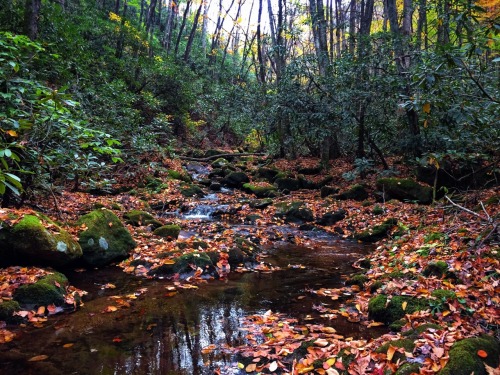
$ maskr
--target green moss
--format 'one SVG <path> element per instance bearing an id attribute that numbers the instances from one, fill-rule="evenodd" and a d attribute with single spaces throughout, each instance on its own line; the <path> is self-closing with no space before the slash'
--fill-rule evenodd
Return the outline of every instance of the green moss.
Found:
<path id="1" fill-rule="evenodd" d="M 428 264 L 424 269 L 421 274 L 426 277 L 435 276 L 440 278 L 444 276 L 448 270 L 448 266 L 446 262 L 442 261 L 436 261 L 438 262 L 433 262 Z"/>
<path id="2" fill-rule="evenodd" d="M 440 289 L 436 289 L 430 294 L 434 297 L 441 300 L 451 300 L 456 298 L 456 294 L 454 291 L 450 290 Z"/>
<path id="3" fill-rule="evenodd" d="M 273 204 L 273 202 L 272 198 L 267 198 L 263 199 L 250 201 L 249 205 L 250 205 L 251 208 L 258 209 L 263 209 Z"/>
<path id="4" fill-rule="evenodd" d="M 201 188 L 199 186 L 195 185 L 189 185 L 189 186 L 181 188 L 180 193 L 185 197 L 195 197 L 193 196 L 203 197 L 205 194 Z"/>
<path id="5" fill-rule="evenodd" d="M 430 329 L 438 330 L 442 330 L 444 328 L 439 325 L 434 323 L 424 323 L 413 329 L 403 332 L 403 336 L 409 337 L 415 339 L 421 334 L 428 331 Z"/>
<path id="6" fill-rule="evenodd" d="M 338 193 L 339 189 L 333 186 L 322 186 L 320 192 L 321 199 L 331 195 Z"/>
<path id="7" fill-rule="evenodd" d="M 372 213 L 375 215 L 380 215 L 384 214 L 384 209 L 378 205 L 377 205 L 372 209 Z"/>
<path id="8" fill-rule="evenodd" d="M 34 284 L 25 284 L 16 289 L 13 298 L 22 305 L 33 306 L 46 306 L 51 304 L 62 305 L 64 302 L 65 289 L 68 284 L 67 278 L 61 273 L 53 273 L 42 278 Z"/>
<path id="9" fill-rule="evenodd" d="M 88 228 L 79 234 L 79 242 L 83 250 L 83 257 L 86 262 L 94 266 L 101 266 L 116 260 L 127 257 L 129 253 L 136 245 L 130 234 L 115 214 L 108 210 L 95 210 L 81 217 L 76 224 L 80 227 Z"/>
<path id="10" fill-rule="evenodd" d="M 217 159 L 211 163 L 212 168 L 221 168 L 226 166 L 229 165 L 229 161 L 227 159 L 223 158 L 219 158 Z"/>
<path id="11" fill-rule="evenodd" d="M 16 312 L 21 310 L 21 308 L 18 302 L 14 300 L 9 300 L 11 301 L 5 301 L 1 303 L 0 304 L 0 321 L 4 321 L 8 323 L 15 323 L 19 321 L 19 319 L 13 315 Z"/>
<path id="12" fill-rule="evenodd" d="M 384 285 L 383 282 L 379 281 L 375 281 L 370 287 L 370 292 L 373 293 L 374 293 Z"/>
<path id="13" fill-rule="evenodd" d="M 362 201 L 368 198 L 368 194 L 364 186 L 360 184 L 356 184 L 351 187 L 346 191 L 335 196 L 336 199 L 343 200 L 349 200 L 349 199 L 358 201 Z"/>
<path id="14" fill-rule="evenodd" d="M 409 339 L 400 339 L 398 340 L 394 340 L 384 343 L 383 345 L 376 349 L 375 353 L 387 353 L 390 346 L 398 348 L 404 348 L 406 352 L 413 352 L 415 345 L 414 341 Z M 406 358 L 404 354 L 396 352 L 392 359 L 392 362 L 397 362 L 397 360 L 403 360 Z"/>
<path id="15" fill-rule="evenodd" d="M 245 184 L 250 182 L 250 180 L 246 173 L 242 172 L 235 171 L 230 173 L 224 178 L 223 183 L 230 187 L 240 188 Z"/>
<path id="16" fill-rule="evenodd" d="M 271 196 L 274 196 L 276 192 L 276 188 L 274 185 L 268 184 L 263 185 L 263 184 L 256 185 L 251 183 L 246 183 L 242 186 L 244 190 L 254 194 L 259 198 L 263 198 Z"/>
<path id="17" fill-rule="evenodd" d="M 491 336 L 484 335 L 479 337 L 465 339 L 458 342 L 453 345 L 449 354 L 450 358 L 448 363 L 443 370 L 441 370 L 437 375 L 469 375 L 473 373 L 476 375 L 487 375 L 484 363 L 488 364 L 489 367 L 497 368 L 499 364 L 500 346 L 498 342 Z M 480 350 L 487 352 L 487 357 L 483 359 L 476 354 Z"/>
<path id="18" fill-rule="evenodd" d="M 369 317 L 374 320 L 388 324 L 402 318 L 407 314 L 427 308 L 428 306 L 425 300 L 416 298 L 409 296 L 394 296 L 387 304 L 387 296 L 383 295 L 378 295 L 370 299 L 368 307 Z M 405 302 L 405 309 L 403 309 L 403 305 Z"/>
<path id="19" fill-rule="evenodd" d="M 175 263 L 173 266 L 173 271 L 176 273 L 184 273 L 189 272 L 199 267 L 204 270 L 208 268 L 213 267 L 212 259 L 205 253 L 201 253 L 195 252 L 193 253 L 185 254 L 175 259 Z"/>
<path id="20" fill-rule="evenodd" d="M 350 285 L 356 285 L 360 287 L 361 288 L 363 288 L 364 285 L 368 280 L 367 276 L 362 274 L 358 274 L 351 277 L 347 280 L 346 279 L 345 285 L 349 286 Z"/>
<path id="21" fill-rule="evenodd" d="M 186 182 L 191 182 L 192 180 L 190 176 L 187 173 L 183 172 L 179 172 L 175 170 L 169 169 L 167 172 L 168 175 L 171 179 L 178 180 Z"/>
<path id="22" fill-rule="evenodd" d="M 300 189 L 300 181 L 297 179 L 287 177 L 284 177 L 280 178 L 276 178 L 274 182 L 277 186 L 278 190 L 283 191 L 281 190 L 295 191 Z"/>
<path id="23" fill-rule="evenodd" d="M 138 210 L 133 210 L 124 214 L 123 217 L 126 221 L 126 223 L 130 224 L 134 226 L 138 226 L 147 225 L 148 220 L 149 221 L 154 220 L 154 217 L 149 213 L 144 211 Z"/>
<path id="24" fill-rule="evenodd" d="M 405 363 L 400 367 L 399 367 L 395 374 L 396 375 L 404 375 L 419 374 L 420 370 L 420 365 L 417 363 Z"/>
<path id="25" fill-rule="evenodd" d="M 110 207 L 111 207 L 111 209 L 118 211 L 122 211 L 123 209 L 123 207 L 117 203 L 115 202 L 113 202 Z"/>
<path id="26" fill-rule="evenodd" d="M 392 228 L 397 225 L 397 219 L 393 218 L 389 218 L 381 224 L 368 229 L 362 232 L 355 234 L 355 238 L 363 242 L 376 242 L 386 237 Z"/>
<path id="27" fill-rule="evenodd" d="M 180 226 L 173 224 L 169 224 L 160 227 L 154 230 L 153 234 L 157 235 L 158 236 L 166 238 L 177 239 L 181 230 Z"/>
<path id="28" fill-rule="evenodd" d="M 393 322 L 389 325 L 389 328 L 392 330 L 390 331 L 398 332 L 406 325 L 407 321 L 404 319 L 400 319 Z"/>
<path id="29" fill-rule="evenodd" d="M 382 178 L 377 180 L 377 188 L 385 193 L 388 199 L 392 199 L 394 198 L 403 201 L 416 201 L 419 203 L 428 204 L 432 202 L 432 187 L 424 186 L 410 179 L 390 178 Z"/>

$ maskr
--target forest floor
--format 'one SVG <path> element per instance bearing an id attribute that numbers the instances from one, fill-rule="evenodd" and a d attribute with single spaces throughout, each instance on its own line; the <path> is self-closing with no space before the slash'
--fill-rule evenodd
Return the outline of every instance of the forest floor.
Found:
<path id="1" fill-rule="evenodd" d="M 333 328 L 323 325 L 298 326 L 290 317 L 271 311 L 259 316 L 248 316 L 245 324 L 248 345 L 232 349 L 248 359 L 237 365 L 246 372 L 306 374 L 382 374 L 395 372 L 406 364 L 417 363 L 421 374 L 436 374 L 448 363 L 450 347 L 458 340 L 483 334 L 498 335 L 500 314 L 500 265 L 498 219 L 500 215 L 499 194 L 496 188 L 453 193 L 448 200 L 442 199 L 430 205 L 396 201 L 376 202 L 373 195 L 362 201 L 321 198 L 318 190 L 300 190 L 274 198 L 274 204 L 260 211 L 250 235 L 262 245 L 276 240 L 266 228 L 271 225 L 281 225 L 283 221 L 275 217 L 277 202 L 303 201 L 317 219 L 325 213 L 342 209 L 346 211 L 346 219 L 321 229 L 346 238 L 352 238 L 353 234 L 380 224 L 390 218 L 395 218 L 397 223 L 386 238 L 376 243 L 375 248 L 366 258 L 353 264 L 353 272 L 364 276 L 357 281 L 336 289 L 309 290 L 311 294 L 342 301 L 339 308 L 333 309 L 322 307 L 320 312 L 331 319 L 344 319 L 371 327 L 381 326 L 385 323 L 374 320 L 368 313 L 369 300 L 380 294 L 387 296 L 386 307 L 395 296 L 406 296 L 428 301 L 429 309 L 410 311 L 409 302 L 402 302 L 403 316 L 398 328 L 376 339 L 355 339 L 338 335 Z M 117 174 L 117 185 L 138 186 L 148 173 L 162 180 L 165 188 L 156 193 L 138 187 L 133 195 L 129 192 L 116 195 L 100 196 L 65 190 L 56 195 L 39 196 L 17 211 L 26 213 L 34 207 L 60 222 L 70 223 L 97 206 L 112 208 L 116 204 L 121 205 L 121 214 L 133 209 L 146 210 L 163 205 L 167 210 L 186 209 L 195 206 L 199 198 L 185 198 L 180 193 L 180 181 L 166 178 L 166 173 L 144 168 Z M 124 271 L 140 277 L 147 277 L 147 269 L 132 260 L 145 259 L 156 267 L 170 260 L 159 254 L 176 250 L 176 242 L 158 238 L 142 227 L 127 226 L 138 244 L 131 257 L 120 264 Z M 35 280 L 48 271 L 32 267 L 8 267 L 0 270 L 1 290 L 4 300 L 21 284 Z M 235 238 L 230 225 L 222 221 L 205 226 L 203 240 L 208 246 L 204 251 L 224 252 L 231 247 Z M 341 176 L 352 168 L 348 161 L 335 161 L 334 165 L 313 178 L 321 179 L 327 174 L 333 176 L 332 184 L 342 191 L 355 183 L 363 183 L 371 194 L 375 190 L 376 170 L 362 180 L 347 181 Z M 231 222 L 243 222 L 248 215 L 256 213 L 243 199 L 249 199 L 248 193 L 235 190 L 234 195 L 218 197 L 217 205 L 226 203 L 235 208 Z M 300 163 L 280 160 L 273 164 L 279 169 L 294 173 L 301 167 L 318 165 L 316 159 L 303 159 Z M 0 343 L 16 340 L 14 334 L 4 325 L 0 330 Z M 170 169 L 182 170 L 181 160 L 162 160 L 163 170 Z M 32 324 L 38 324 L 49 315 L 46 310 L 31 313 Z M 189 224 L 176 218 L 160 220 L 181 224 L 183 231 L 190 232 Z M 196 273 L 192 279 L 182 281 L 179 285 L 199 285 L 201 280 Z M 263 260 L 253 271 L 272 272 L 272 268 Z M 410 173 L 402 164 L 397 164 L 402 178 Z M 299 235 L 284 240 L 300 244 L 303 240 Z M 76 236 L 78 229 L 68 224 L 66 229 Z M 435 324 L 417 332 L 415 328 L 430 323 Z M 193 242 L 201 238 L 191 237 L 182 241 Z M 491 373 L 499 374 L 497 369 L 486 368 Z M 413 345 L 408 346 L 404 339 L 411 340 Z M 0 209 L 0 216 L 6 213 L 6 209 Z M 381 351 L 381 345 L 392 342 Z M 222 257 L 220 267 L 226 267 Z M 436 290 L 448 291 L 437 295 Z M 480 351 L 481 357 L 489 355 Z"/>

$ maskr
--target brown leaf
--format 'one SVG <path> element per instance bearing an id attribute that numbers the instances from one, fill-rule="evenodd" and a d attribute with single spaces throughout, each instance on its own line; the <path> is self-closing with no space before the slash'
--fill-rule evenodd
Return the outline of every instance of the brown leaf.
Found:
<path id="1" fill-rule="evenodd" d="M 28 360 L 30 362 L 35 362 L 42 361 L 48 358 L 48 355 L 38 355 L 33 357 Z"/>

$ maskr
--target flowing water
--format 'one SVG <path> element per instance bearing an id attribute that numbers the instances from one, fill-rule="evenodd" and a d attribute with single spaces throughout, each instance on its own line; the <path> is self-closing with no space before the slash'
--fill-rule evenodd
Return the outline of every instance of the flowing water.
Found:
<path id="1" fill-rule="evenodd" d="M 313 304 L 331 303 L 307 292 L 311 288 L 342 286 L 341 276 L 352 272 L 350 264 L 369 250 L 361 245 L 324 236 L 311 239 L 307 246 L 298 246 L 282 243 L 269 248 L 266 262 L 282 267 L 281 271 L 270 273 L 251 272 L 242 274 L 232 273 L 228 280 L 212 280 L 196 289 L 182 290 L 175 296 L 170 296 L 166 286 L 172 284 L 164 280 L 147 280 L 128 275 L 115 267 L 68 275 L 72 284 L 89 292 L 84 306 L 75 313 L 51 317 L 42 328 L 27 327 L 17 329 L 15 340 L 0 347 L 0 374 L 211 374 L 219 366 L 227 374 L 239 372 L 231 369 L 237 358 L 220 350 L 202 355 L 202 349 L 214 343 L 219 348 L 226 345 L 233 346 L 244 344 L 246 332 L 241 330 L 241 317 L 270 310 L 287 314 L 300 320 L 311 314 Z M 358 324 L 348 323 L 343 317 L 327 323 L 340 333 L 349 336 L 368 336 L 375 333 Z M 138 296 L 130 301 L 130 305 L 113 312 L 104 312 L 109 305 L 117 305 L 112 297 L 134 294 Z M 28 361 L 32 356 L 47 355 L 44 361 Z M 101 287 L 110 282 L 117 287 L 113 289 Z M 286 267 L 300 264 L 304 267 Z"/>

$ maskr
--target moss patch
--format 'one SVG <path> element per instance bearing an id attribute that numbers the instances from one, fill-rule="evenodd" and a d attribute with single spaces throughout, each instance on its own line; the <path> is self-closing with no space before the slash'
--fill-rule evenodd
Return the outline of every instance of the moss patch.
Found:
<path id="1" fill-rule="evenodd" d="M 177 239 L 181 230 L 180 226 L 173 224 L 169 224 L 171 225 L 165 225 L 158 228 L 154 230 L 153 234 L 154 234 L 161 237 L 173 239 Z"/>
<path id="2" fill-rule="evenodd" d="M 203 197 L 205 194 L 201 188 L 199 186 L 195 185 L 184 186 L 180 191 L 181 193 L 184 197 L 193 197 L 197 196 L 199 197 Z"/>
<path id="3" fill-rule="evenodd" d="M 422 310 L 428 307 L 428 306 L 425 300 L 407 296 L 395 296 L 388 302 L 387 295 L 378 295 L 370 299 L 368 307 L 369 317 L 377 321 L 389 324 L 404 317 L 406 314 L 410 314 L 416 311 Z M 405 303 L 405 309 L 403 309 L 403 303 Z"/>
<path id="4" fill-rule="evenodd" d="M 0 321 L 4 321 L 8 323 L 14 323 L 18 322 L 19 319 L 13 315 L 16 312 L 21 310 L 21 308 L 18 302 L 14 300 L 9 300 L 11 301 L 7 301 L 0 303 Z"/>
<path id="5" fill-rule="evenodd" d="M 261 183 L 258 185 L 250 183 L 246 183 L 243 185 L 243 189 L 248 192 L 252 193 L 255 195 L 259 198 L 264 198 L 277 195 L 276 194 L 276 188 L 275 186 L 268 183 Z"/>
<path id="6" fill-rule="evenodd" d="M 389 178 L 382 178 L 377 180 L 377 188 L 387 194 L 386 199 L 397 199 L 403 201 L 415 201 L 424 204 L 428 204 L 432 202 L 432 188 L 428 186 L 424 186 L 411 179 Z"/>
<path id="7" fill-rule="evenodd" d="M 64 303 L 65 290 L 68 283 L 67 277 L 60 273 L 56 273 L 45 276 L 35 283 L 23 285 L 16 289 L 13 297 L 20 305 L 33 306 L 46 306 L 51 304 L 60 305 Z"/>
<path id="8" fill-rule="evenodd" d="M 384 343 L 382 346 L 376 349 L 376 353 L 387 353 L 390 346 L 398 348 L 404 348 L 405 352 L 412 353 L 414 349 L 415 345 L 414 341 L 409 339 L 398 339 L 400 340 L 395 340 Z M 391 362 L 396 363 L 394 362 L 405 360 L 406 358 L 405 354 L 403 353 L 396 352 L 392 358 Z"/>
<path id="9" fill-rule="evenodd" d="M 356 184 L 344 192 L 341 193 L 335 196 L 336 199 L 343 200 L 349 200 L 349 199 L 358 201 L 362 201 L 368 198 L 368 194 L 364 186 L 359 184 Z"/>
<path id="10" fill-rule="evenodd" d="M 391 218 L 386 220 L 381 224 L 368 229 L 359 233 L 355 234 L 355 238 L 360 241 L 367 242 L 376 242 L 386 237 L 392 228 L 397 225 L 397 219 Z"/>
<path id="11" fill-rule="evenodd" d="M 148 222 L 155 220 L 153 216 L 149 213 L 144 211 L 138 210 L 133 210 L 124 214 L 123 217 L 126 221 L 126 223 L 130 224 L 134 226 L 139 226 L 148 225 Z"/>

